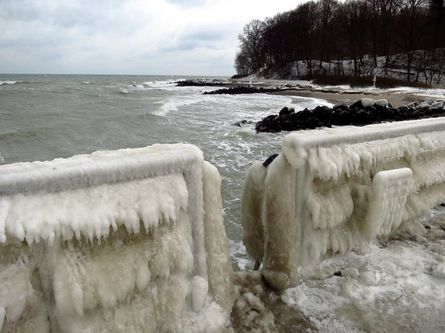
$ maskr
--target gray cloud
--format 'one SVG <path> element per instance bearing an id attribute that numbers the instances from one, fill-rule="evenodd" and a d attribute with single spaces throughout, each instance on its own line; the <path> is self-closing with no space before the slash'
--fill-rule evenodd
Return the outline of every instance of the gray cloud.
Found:
<path id="1" fill-rule="evenodd" d="M 190 7 L 197 6 L 201 5 L 205 3 L 205 0 L 167 0 L 168 4 L 169 3 L 183 7 Z"/>
<path id="2" fill-rule="evenodd" d="M 194 49 L 203 48 L 216 49 L 228 39 L 227 31 L 221 30 L 213 30 L 204 28 L 200 30 L 187 32 L 183 34 L 181 34 L 179 38 L 173 42 L 167 43 L 160 49 L 167 52 L 177 51 L 194 50 Z"/>
<path id="3" fill-rule="evenodd" d="M 237 0 L 94 0 L 66 0 L 62 1 L 48 0 L 0 0 L 0 73 L 68 73 L 169 74 L 228 75 L 233 74 L 233 59 L 237 46 L 237 35 L 248 21 L 254 18 L 273 15 L 277 11 L 292 8 L 295 3 L 291 0 L 282 0 L 279 6 L 268 1 L 248 0 L 241 2 Z"/>

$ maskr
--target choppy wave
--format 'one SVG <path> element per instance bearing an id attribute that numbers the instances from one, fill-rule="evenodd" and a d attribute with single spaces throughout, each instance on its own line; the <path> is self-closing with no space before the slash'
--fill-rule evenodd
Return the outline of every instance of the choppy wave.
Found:
<path id="1" fill-rule="evenodd" d="M 20 129 L 0 134 L 0 142 L 11 143 L 24 141 L 33 140 L 46 134 L 46 129 L 44 128 L 31 128 L 29 129 Z"/>
<path id="2" fill-rule="evenodd" d="M 0 81 L 0 86 L 3 85 L 13 85 L 17 83 L 17 81 L 8 80 L 6 81 Z"/>
<path id="3" fill-rule="evenodd" d="M 248 95 L 205 95 L 207 99 L 204 101 L 218 105 L 225 105 L 227 109 L 225 112 L 237 111 L 234 115 L 233 123 L 242 120 L 246 120 L 255 122 L 261 120 L 262 118 L 271 114 L 278 114 L 279 110 L 285 106 L 294 108 L 297 112 L 306 108 L 311 109 L 321 105 L 332 106 L 334 105 L 322 99 L 293 96 L 287 96 L 264 94 L 250 94 Z"/>
<path id="4" fill-rule="evenodd" d="M 187 91 L 188 95 L 178 95 L 169 98 L 166 102 L 162 104 L 160 108 L 153 113 L 154 115 L 165 116 L 171 112 L 177 111 L 183 107 L 200 103 L 205 103 L 207 108 L 219 108 L 223 106 L 225 108 L 224 112 L 229 112 L 235 109 L 243 109 L 247 111 L 238 112 L 238 116 L 246 116 L 253 117 L 259 120 L 258 118 L 271 112 L 278 112 L 281 107 L 292 105 L 292 97 L 276 96 L 265 94 L 241 95 L 202 95 L 203 89 L 199 87 L 191 87 L 191 89 L 180 87 L 181 91 Z M 303 99 L 308 105 L 312 103 L 316 106 L 324 103 L 323 100 L 303 98 Z M 259 109 L 256 113 L 252 114 L 252 107 L 263 106 L 267 104 L 266 111 L 261 112 Z M 235 122 L 238 119 L 234 118 Z M 301 110 L 305 107 L 304 105 Z"/>
<path id="5" fill-rule="evenodd" d="M 166 89 L 170 89 L 176 87 L 176 82 L 179 80 L 155 80 L 153 81 L 148 81 L 140 83 L 134 82 L 129 86 L 129 88 L 141 90 L 148 90 L 159 89 L 161 90 Z"/>
<path id="6" fill-rule="evenodd" d="M 145 88 L 167 88 L 176 86 L 176 82 L 180 80 L 181 79 L 178 79 L 174 80 L 159 80 L 143 82 L 142 85 Z"/>
<path id="7" fill-rule="evenodd" d="M 154 112 L 152 114 L 159 116 L 165 116 L 172 112 L 177 111 L 183 107 L 199 103 L 205 103 L 206 107 L 215 109 L 224 108 L 220 112 L 231 112 L 236 111 L 233 115 L 233 123 L 242 120 L 257 121 L 264 117 L 273 113 L 277 113 L 283 106 L 294 107 L 296 111 L 300 111 L 306 108 L 312 109 L 320 105 L 332 106 L 334 105 L 322 99 L 293 96 L 285 96 L 265 94 L 239 95 L 202 95 L 202 89 L 187 89 L 188 95 L 178 95 L 171 97 Z"/>
<path id="8" fill-rule="evenodd" d="M 231 136 L 229 135 L 245 137 L 249 137 L 256 134 L 255 127 L 255 123 L 250 123 L 248 124 L 244 124 L 239 127 L 236 128 L 230 132 L 225 134 L 225 136 Z"/>
<path id="9" fill-rule="evenodd" d="M 249 258 L 246 251 L 245 247 L 241 241 L 237 241 L 229 240 L 229 244 L 230 252 L 236 259 L 235 263 L 237 266 L 238 270 L 244 271 L 252 268 L 252 262 Z"/>
<path id="10" fill-rule="evenodd" d="M 173 112 L 178 111 L 181 107 L 196 104 L 202 101 L 202 97 L 198 95 L 199 96 L 187 96 L 173 97 L 167 100 L 168 101 L 164 103 L 160 106 L 161 107 L 152 113 L 152 114 L 158 116 L 165 116 L 171 112 Z"/>
<path id="11" fill-rule="evenodd" d="M 177 80 L 157 80 L 153 81 L 148 81 L 140 83 L 134 82 L 127 86 L 129 90 L 143 91 L 164 90 L 169 90 L 167 91 L 175 90 L 177 89 L 176 84 Z"/>
<path id="12" fill-rule="evenodd" d="M 21 79 L 19 80 L 5 80 L 1 81 L 0 79 L 0 86 L 5 85 L 37 85 L 35 84 L 42 85 L 46 85 L 50 84 L 50 83 L 43 80 L 33 80 L 25 79 Z"/>

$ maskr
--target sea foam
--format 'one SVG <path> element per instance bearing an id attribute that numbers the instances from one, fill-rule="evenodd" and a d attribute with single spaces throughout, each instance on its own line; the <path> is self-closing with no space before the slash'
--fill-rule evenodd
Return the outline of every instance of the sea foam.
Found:
<path id="1" fill-rule="evenodd" d="M 3 85 L 13 85 L 17 83 L 17 81 L 0 81 L 0 86 Z"/>

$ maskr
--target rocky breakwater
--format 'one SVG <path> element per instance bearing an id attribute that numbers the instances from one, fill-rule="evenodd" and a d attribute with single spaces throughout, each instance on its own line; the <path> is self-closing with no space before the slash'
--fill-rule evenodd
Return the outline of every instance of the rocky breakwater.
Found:
<path id="1" fill-rule="evenodd" d="M 362 126 L 377 123 L 395 121 L 410 120 L 445 116 L 445 101 L 440 101 L 428 100 L 421 102 L 415 102 L 395 109 L 387 100 L 382 99 L 376 100 L 365 98 L 349 105 L 343 104 L 336 105 L 332 108 L 324 106 L 319 106 L 311 110 L 307 109 L 297 112 L 292 108 L 285 107 L 279 111 L 279 115 L 270 115 L 257 122 L 255 127 L 257 132 L 272 132 L 302 130 L 315 128 L 348 125 Z"/>
<path id="2" fill-rule="evenodd" d="M 192 86 L 201 87 L 226 87 L 224 88 L 204 92 L 203 95 L 217 95 L 226 94 L 230 95 L 243 94 L 266 93 L 271 93 L 288 90 L 292 90 L 299 86 L 284 85 L 280 86 L 254 86 L 249 82 L 237 81 L 229 80 L 231 81 L 212 79 L 214 80 L 198 79 L 191 80 L 182 80 L 176 82 L 176 86 L 181 87 L 188 87 Z"/>
<path id="3" fill-rule="evenodd" d="M 240 94 L 245 94 L 264 93 L 268 93 L 286 90 L 277 87 L 273 88 L 269 88 L 245 86 L 238 86 L 236 87 L 228 88 L 215 90 L 206 92 L 204 92 L 204 95 L 221 94 L 227 94 L 231 95 Z"/>
<path id="4" fill-rule="evenodd" d="M 192 80 L 184 80 L 176 81 L 176 86 L 183 87 L 197 86 L 198 87 L 218 87 L 229 86 L 233 86 L 233 83 L 226 81 L 214 79 L 213 80 L 199 79 L 194 79 Z"/>

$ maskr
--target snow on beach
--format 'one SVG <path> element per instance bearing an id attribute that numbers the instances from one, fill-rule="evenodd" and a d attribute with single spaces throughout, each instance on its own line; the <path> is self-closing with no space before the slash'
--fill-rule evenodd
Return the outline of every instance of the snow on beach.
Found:
<path id="1" fill-rule="evenodd" d="M 268 290 L 259 277 L 250 273 L 238 273 L 242 288 L 242 295 L 235 304 L 235 324 L 269 332 L 363 333 L 368 332 L 390 333 L 395 332 L 419 332 L 436 333 L 443 332 L 445 328 L 443 309 L 445 305 L 445 281 L 444 277 L 445 253 L 445 212 L 441 209 L 421 218 L 428 228 L 425 237 L 397 237 L 381 243 L 373 242 L 364 252 L 354 252 L 324 260 L 311 274 L 301 279 L 296 286 L 278 294 Z"/>
<path id="2" fill-rule="evenodd" d="M 445 211 L 437 212 L 425 222 L 432 229 L 429 233 L 434 239 L 395 239 L 385 244 L 372 244 L 367 252 L 362 254 L 351 253 L 347 255 L 326 259 L 312 276 L 300 282 L 297 287 L 289 289 L 282 295 L 282 300 L 287 304 L 301 310 L 313 321 L 320 332 L 443 332 L 445 325 L 443 310 L 445 306 L 445 230 Z"/>

